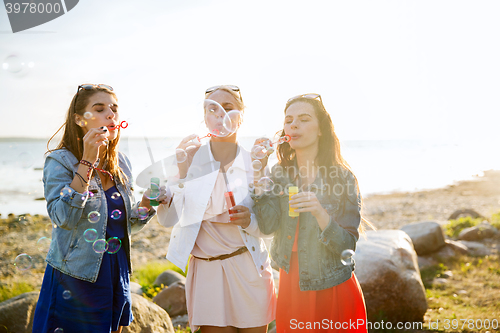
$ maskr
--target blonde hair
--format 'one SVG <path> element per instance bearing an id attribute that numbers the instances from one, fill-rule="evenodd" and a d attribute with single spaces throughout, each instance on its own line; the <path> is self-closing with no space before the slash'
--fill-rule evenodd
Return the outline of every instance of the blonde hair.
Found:
<path id="1" fill-rule="evenodd" d="M 210 95 L 219 90 L 223 90 L 223 91 L 227 92 L 233 96 L 237 103 L 237 107 L 239 111 L 243 113 L 245 107 L 242 99 L 241 92 L 240 90 L 236 91 L 235 91 L 228 86 L 224 85 L 221 85 L 216 89 L 210 92 L 205 94 L 205 98 L 209 100 Z"/>

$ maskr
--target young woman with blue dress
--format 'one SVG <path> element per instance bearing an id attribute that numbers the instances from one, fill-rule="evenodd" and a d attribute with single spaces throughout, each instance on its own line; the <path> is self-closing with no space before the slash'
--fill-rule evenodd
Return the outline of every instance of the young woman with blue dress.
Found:
<path id="1" fill-rule="evenodd" d="M 53 225 L 52 240 L 46 259 L 47 265 L 33 322 L 33 332 L 40 333 L 87 332 L 97 333 L 119 332 L 133 320 L 129 276 L 131 272 L 130 247 L 130 234 L 141 229 L 155 214 L 145 193 L 140 202 L 136 202 L 133 195 L 133 184 L 130 160 L 118 150 L 121 130 L 117 97 L 109 85 L 84 84 L 79 86 L 68 110 L 65 123 L 60 129 L 64 128 L 63 136 L 56 149 L 50 151 L 45 161 L 43 176 L 44 190 L 48 213 Z M 165 190 L 162 190 L 159 201 L 166 200 Z"/>

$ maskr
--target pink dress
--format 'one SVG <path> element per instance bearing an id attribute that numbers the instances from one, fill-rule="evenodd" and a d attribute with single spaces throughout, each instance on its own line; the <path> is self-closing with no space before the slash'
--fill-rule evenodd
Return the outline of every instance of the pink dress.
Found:
<path id="1" fill-rule="evenodd" d="M 217 260 L 209 262 L 191 257 L 188 266 L 186 285 L 186 294 L 188 314 L 190 326 L 193 332 L 197 330 L 199 326 L 231 326 L 241 328 L 257 327 L 266 325 L 275 319 L 275 311 L 276 299 L 271 268 L 259 275 L 249 251 L 224 260 Z M 191 254 L 197 257 L 206 258 L 232 253 L 245 245 L 241 236 L 238 226 L 230 223 L 224 196 L 226 188 L 223 176 L 220 171 L 209 202 L 193 249 Z"/>

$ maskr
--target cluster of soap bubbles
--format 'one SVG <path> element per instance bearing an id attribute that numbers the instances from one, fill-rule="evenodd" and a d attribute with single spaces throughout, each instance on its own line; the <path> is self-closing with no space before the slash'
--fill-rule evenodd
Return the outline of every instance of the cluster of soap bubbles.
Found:
<path id="1" fill-rule="evenodd" d="M 217 102 L 206 98 L 203 103 L 205 119 L 205 124 L 208 129 L 208 134 L 204 136 L 199 136 L 192 141 L 201 142 L 203 138 L 218 137 L 226 137 L 235 133 L 242 122 L 243 116 L 242 112 L 238 110 L 233 110 L 227 111 Z M 185 162 L 187 158 L 187 154 L 185 150 L 177 148 L 175 152 L 177 164 Z"/>
<path id="2" fill-rule="evenodd" d="M 203 102 L 204 108 L 205 122 L 211 135 L 219 137 L 225 137 L 231 135 L 235 133 L 239 127 L 242 121 L 242 113 L 238 110 L 234 110 L 226 111 L 220 104 L 213 100 L 207 99 Z"/>
<path id="3" fill-rule="evenodd" d="M 116 237 L 112 237 L 107 240 L 103 239 L 97 239 L 98 235 L 96 229 L 87 229 L 84 233 L 84 240 L 92 245 L 93 250 L 97 253 L 103 253 L 107 251 L 110 254 L 115 254 L 120 250 L 121 246 L 121 240 Z"/>

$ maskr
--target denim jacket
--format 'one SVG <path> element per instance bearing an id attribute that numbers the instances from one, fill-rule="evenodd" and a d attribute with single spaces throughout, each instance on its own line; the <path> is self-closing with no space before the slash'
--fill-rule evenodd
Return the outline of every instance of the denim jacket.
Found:
<path id="1" fill-rule="evenodd" d="M 43 173 L 44 192 L 47 203 L 47 210 L 53 224 L 51 245 L 46 260 L 48 264 L 69 276 L 94 283 L 97 279 L 103 256 L 103 253 L 96 253 L 93 249 L 93 242 L 86 242 L 83 236 L 85 231 L 91 228 L 97 230 L 97 239 L 106 239 L 107 219 L 108 215 L 106 197 L 98 174 L 90 180 L 88 193 L 78 193 L 69 186 L 72 181 L 80 163 L 68 149 L 59 149 L 49 154 L 45 161 Z M 131 271 L 130 250 L 130 233 L 141 230 L 156 212 L 152 209 L 146 219 L 141 220 L 137 212 L 138 202 L 134 204 L 131 168 L 130 162 L 124 154 L 119 153 L 119 165 L 128 179 L 124 185 L 116 177 L 115 180 L 117 189 L 124 201 L 127 219 L 127 237 L 123 240 L 122 247 L 126 250 L 129 266 Z M 89 212 L 98 211 L 101 216 L 96 223 L 92 223 L 87 219 Z"/>
<path id="2" fill-rule="evenodd" d="M 314 182 L 310 185 L 308 190 L 315 193 L 318 199 L 329 215 L 330 220 L 327 226 L 322 231 L 316 219 L 310 212 L 300 213 L 299 220 L 298 251 L 299 273 L 299 284 L 300 290 L 323 290 L 340 284 L 351 278 L 354 265 L 348 266 L 341 263 L 341 253 L 347 249 L 355 250 L 357 240 L 359 235 L 357 230 L 360 224 L 360 197 L 353 175 L 344 169 L 343 184 L 339 183 L 331 188 L 324 178 L 318 175 Z M 273 167 L 271 177 L 275 184 L 274 189 L 259 196 L 252 195 L 255 202 L 254 210 L 260 230 L 266 234 L 274 234 L 271 249 L 271 256 L 275 264 L 288 273 L 297 224 L 297 218 L 289 216 L 289 202 L 288 187 L 294 185 L 283 167 L 277 165 Z"/>

